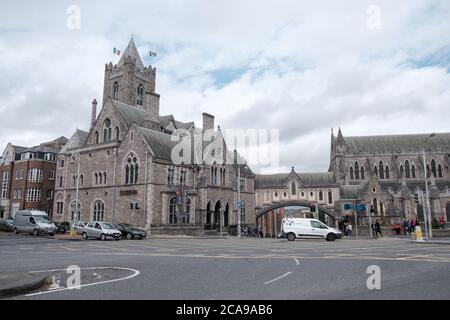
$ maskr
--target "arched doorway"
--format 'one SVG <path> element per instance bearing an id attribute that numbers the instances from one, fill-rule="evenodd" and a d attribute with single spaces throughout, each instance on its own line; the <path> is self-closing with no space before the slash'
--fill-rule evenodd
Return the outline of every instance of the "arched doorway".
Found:
<path id="1" fill-rule="evenodd" d="M 216 229 L 220 229 L 220 220 L 221 216 L 222 204 L 220 200 L 219 199 L 216 203 L 214 211 L 214 224 L 213 228 Z"/>
<path id="2" fill-rule="evenodd" d="M 447 222 L 450 222 L 450 202 L 447 202 L 446 206 L 446 210 Z"/>
<path id="3" fill-rule="evenodd" d="M 213 219 L 212 204 L 210 200 L 207 204 L 206 211 L 206 222 L 205 227 L 206 229 L 210 229 L 212 226 L 212 217 Z"/>

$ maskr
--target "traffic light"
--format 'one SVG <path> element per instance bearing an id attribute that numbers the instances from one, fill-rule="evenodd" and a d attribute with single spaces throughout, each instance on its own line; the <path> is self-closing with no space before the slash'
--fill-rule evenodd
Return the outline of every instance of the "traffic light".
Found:
<path id="1" fill-rule="evenodd" d="M 418 204 L 420 203 L 419 198 L 419 194 L 417 193 L 414 194 L 415 203 Z"/>

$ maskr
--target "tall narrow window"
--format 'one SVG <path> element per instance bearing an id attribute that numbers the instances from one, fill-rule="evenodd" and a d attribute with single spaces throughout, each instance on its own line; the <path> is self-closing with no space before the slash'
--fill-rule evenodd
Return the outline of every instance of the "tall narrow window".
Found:
<path id="1" fill-rule="evenodd" d="M 374 198 L 373 201 L 373 209 L 375 214 L 378 214 L 378 202 L 376 198 Z"/>
<path id="2" fill-rule="evenodd" d="M 115 130 L 114 136 L 115 140 L 119 140 L 120 134 L 119 136 L 120 132 L 120 131 L 118 127 L 116 127 Z"/>
<path id="3" fill-rule="evenodd" d="M 115 82 L 113 86 L 113 94 L 112 99 L 117 100 L 118 100 L 119 92 L 119 86 L 118 82 Z"/>
<path id="4" fill-rule="evenodd" d="M 431 162 L 431 171 L 433 175 L 433 177 L 437 177 L 436 162 L 434 159 Z"/>
<path id="5" fill-rule="evenodd" d="M 328 191 L 328 204 L 333 204 L 333 195 L 332 191 Z"/>
<path id="6" fill-rule="evenodd" d="M 110 119 L 106 118 L 103 124 L 103 142 L 107 142 L 111 140 L 112 137 L 111 136 L 112 134 L 111 123 Z"/>
<path id="7" fill-rule="evenodd" d="M 405 162 L 405 177 L 409 179 L 411 177 L 410 174 L 410 167 L 409 162 L 407 159 Z"/>
<path id="8" fill-rule="evenodd" d="M 132 153 L 130 153 L 125 162 L 125 184 L 136 184 L 138 181 L 138 164 L 137 157 Z"/>
<path id="9" fill-rule="evenodd" d="M 321 191 L 319 191 L 319 201 L 323 201 L 323 192 Z"/>
<path id="10" fill-rule="evenodd" d="M 438 177 L 441 178 L 443 177 L 443 172 L 442 167 L 439 163 L 438 168 Z"/>
<path id="11" fill-rule="evenodd" d="M 376 165 L 374 168 L 374 173 L 375 177 L 379 178 L 378 177 L 378 170 Z"/>
<path id="12" fill-rule="evenodd" d="M 169 224 L 175 224 L 177 223 L 176 210 L 176 199 L 177 198 L 173 197 L 170 199 L 169 206 Z"/>
<path id="13" fill-rule="evenodd" d="M 360 176 L 359 171 L 360 173 L 359 169 L 359 165 L 357 161 L 355 164 L 355 179 L 358 180 L 359 180 Z"/>
<path id="14" fill-rule="evenodd" d="M 361 166 L 361 179 L 363 179 L 364 181 L 365 177 L 365 173 L 364 168 L 365 167 Z"/>
<path id="15" fill-rule="evenodd" d="M 403 177 L 404 169 L 403 165 L 401 165 L 399 169 L 400 177 Z"/>
<path id="16" fill-rule="evenodd" d="M 411 175 L 414 180 L 416 177 L 416 169 L 414 163 L 411 168 Z"/>
<path id="17" fill-rule="evenodd" d="M 99 134 L 97 130 L 94 135 L 94 143 L 97 144 L 99 143 Z"/>
<path id="18" fill-rule="evenodd" d="M 142 84 L 140 84 L 137 90 L 137 95 L 136 104 L 140 106 L 144 105 L 143 104 L 144 94 L 144 88 Z"/>
<path id="19" fill-rule="evenodd" d="M 96 201 L 95 201 L 93 209 L 93 220 L 96 221 L 104 221 L 104 218 L 105 206 L 103 202 L 104 201 L 98 200 Z"/>
<path id="20" fill-rule="evenodd" d="M 380 179 L 384 179 L 385 178 L 384 173 L 384 168 L 383 163 L 381 160 L 379 163 L 379 177 Z"/>
<path id="21" fill-rule="evenodd" d="M 353 167 L 350 167 L 350 179 L 353 180 L 354 180 L 354 171 Z"/>
<path id="22" fill-rule="evenodd" d="M 293 182 L 291 186 L 291 193 L 292 195 L 296 195 L 296 184 Z"/>
<path id="23" fill-rule="evenodd" d="M 385 170 L 385 178 L 388 179 L 390 178 L 390 171 L 389 166 L 386 165 Z"/>

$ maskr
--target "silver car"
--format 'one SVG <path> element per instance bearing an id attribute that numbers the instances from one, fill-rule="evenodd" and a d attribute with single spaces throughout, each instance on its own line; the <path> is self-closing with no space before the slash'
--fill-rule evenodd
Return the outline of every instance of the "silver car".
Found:
<path id="1" fill-rule="evenodd" d="M 121 240 L 121 232 L 112 224 L 104 222 L 97 222 L 93 221 L 86 224 L 83 231 L 82 230 L 82 235 L 83 239 L 94 238 L 104 240 L 108 239 Z"/>

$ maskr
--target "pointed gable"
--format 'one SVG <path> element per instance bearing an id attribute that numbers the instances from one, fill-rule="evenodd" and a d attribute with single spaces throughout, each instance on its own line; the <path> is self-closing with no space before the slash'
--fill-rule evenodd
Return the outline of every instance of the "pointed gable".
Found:
<path id="1" fill-rule="evenodd" d="M 122 55 L 119 61 L 118 66 L 123 66 L 125 63 L 127 59 L 131 58 L 131 59 L 136 61 L 137 68 L 144 69 L 144 65 L 139 54 L 133 38 L 131 38 L 129 43 Z"/>

